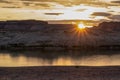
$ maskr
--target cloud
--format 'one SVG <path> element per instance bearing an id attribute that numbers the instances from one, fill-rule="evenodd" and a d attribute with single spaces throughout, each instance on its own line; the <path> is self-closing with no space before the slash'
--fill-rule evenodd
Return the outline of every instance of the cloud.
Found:
<path id="1" fill-rule="evenodd" d="M 25 12 L 25 11 L 31 14 L 34 13 L 36 15 L 40 15 L 36 17 L 38 17 L 42 14 L 43 14 L 41 19 L 49 19 L 47 18 L 54 19 L 58 19 L 60 18 L 61 20 L 61 17 L 56 18 L 56 16 L 61 15 L 63 19 L 80 19 L 78 18 L 82 19 L 82 17 L 87 17 L 85 16 L 81 16 L 81 14 L 84 14 L 84 12 L 88 14 L 90 14 L 88 15 L 94 19 L 96 17 L 101 18 L 105 18 L 107 20 L 109 18 L 115 20 L 116 17 L 116 20 L 119 20 L 119 10 L 120 4 L 119 6 L 120 1 L 118 0 L 109 0 L 109 2 L 108 2 L 105 0 L 0 0 L 0 9 L 3 9 L 4 13 L 5 11 L 6 13 L 6 15 L 9 15 L 12 17 L 14 17 L 14 15 L 12 15 L 12 16 L 7 12 L 6 11 L 8 7 L 11 13 L 12 11 L 12 13 L 18 11 L 16 12 L 20 11 L 19 13 L 26 14 L 22 12 L 24 11 Z M 63 17 L 64 15 L 61 14 L 68 14 L 67 16 Z M 72 14 L 76 16 L 69 16 L 69 14 Z M 11 9 L 13 8 L 18 8 L 16 9 Z M 117 15 L 112 15 L 112 14 L 116 14 Z M 78 14 L 78 16 L 80 15 L 80 17 L 77 17 Z M 2 11 L 0 12 L 1 14 L 2 12 Z M 21 11 L 22 9 L 23 11 Z M 27 18 L 29 18 L 28 16 Z M 86 6 L 88 7 L 85 7 Z M 21 9 L 18 9 L 19 8 Z M 49 16 L 46 16 L 47 15 Z M 72 18 L 69 18 L 70 17 Z"/>
<path id="2" fill-rule="evenodd" d="M 0 0 L 0 8 L 21 8 L 22 6 L 20 2 L 20 1 L 13 0 L 15 1 L 11 0 Z"/>
<path id="3" fill-rule="evenodd" d="M 95 16 L 103 16 L 108 17 L 106 16 L 111 16 L 111 14 L 110 13 L 102 12 L 94 12 L 94 13 L 90 15 Z"/>
<path id="4" fill-rule="evenodd" d="M 12 3 L 12 2 L 5 0 L 0 0 L 0 3 Z"/>
<path id="5" fill-rule="evenodd" d="M 4 0 L 0 1 L 0 7 L 3 8 L 25 8 L 38 9 L 52 8 L 55 8 L 53 7 L 60 4 L 56 4 L 53 2 L 42 2 L 38 0 L 38 1 L 40 2 L 36 2 L 37 0 L 35 1 L 31 0 L 25 1 L 27 0 L 22 1 L 18 0 L 10 1 L 9 1 Z"/>
<path id="6" fill-rule="evenodd" d="M 35 3 L 36 6 L 40 6 L 47 7 L 51 7 L 51 5 L 46 3 Z"/>
<path id="7" fill-rule="evenodd" d="M 43 13 L 46 15 L 60 15 L 64 13 L 62 13 Z"/>
<path id="8" fill-rule="evenodd" d="M 31 6 L 29 5 L 33 3 L 30 2 L 24 2 L 22 3 L 26 6 Z"/>
<path id="9" fill-rule="evenodd" d="M 100 1 L 96 0 L 0 0 L 0 2 L 4 3 L 6 3 L 6 5 L 11 5 L 9 4 L 14 5 L 18 6 L 16 7 L 29 8 L 35 9 L 48 8 L 53 8 L 54 10 L 54 6 L 56 8 L 57 6 L 57 8 L 61 6 L 68 7 L 76 6 L 82 4 L 93 6 L 99 6 L 100 7 L 105 6 L 112 5 L 114 4 L 105 3 L 99 0 Z M 113 1 L 115 3 L 119 1 Z M 77 11 L 81 11 L 83 10 L 79 10 Z M 0 4 L 1 6 L 1 3 Z"/>
<path id="10" fill-rule="evenodd" d="M 22 7 L 14 6 L 5 6 L 3 7 L 1 8 L 20 8 Z"/>
<path id="11" fill-rule="evenodd" d="M 109 19 L 117 21 L 120 21 L 120 15 L 113 15 L 109 17 Z"/>
<path id="12" fill-rule="evenodd" d="M 76 5 L 84 4 L 91 5 L 95 5 L 104 6 L 113 5 L 111 4 L 110 4 L 105 1 L 101 0 L 102 1 L 98 0 L 21 0 L 21 1 L 25 2 L 23 1 L 34 2 L 55 2 L 65 6 L 68 7 Z"/>
<path id="13" fill-rule="evenodd" d="M 31 2 L 36 4 L 37 3 L 41 3 L 50 2 L 47 4 L 49 5 L 49 3 L 55 3 L 66 6 L 70 6 L 75 4 L 73 3 L 71 4 L 69 0 L 20 0 L 23 2 Z"/>
<path id="14" fill-rule="evenodd" d="M 78 12 L 82 12 L 88 9 L 78 9 L 76 11 Z"/>
<path id="15" fill-rule="evenodd" d="M 25 8 L 26 6 L 29 7 L 34 7 L 34 8 L 38 7 L 42 7 L 46 8 L 47 6 L 47 8 L 52 6 L 50 2 L 43 2 L 45 3 L 41 2 L 36 2 L 38 3 L 30 2 L 22 2 Z"/>
<path id="16" fill-rule="evenodd" d="M 120 1 L 111 1 L 111 3 L 116 3 L 120 4 Z"/>

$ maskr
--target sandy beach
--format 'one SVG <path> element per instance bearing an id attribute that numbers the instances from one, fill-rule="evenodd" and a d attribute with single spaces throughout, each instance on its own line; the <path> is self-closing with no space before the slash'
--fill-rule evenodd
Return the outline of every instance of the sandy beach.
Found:
<path id="1" fill-rule="evenodd" d="M 0 67 L 0 80 L 120 80 L 120 67 L 116 66 L 112 67 L 90 67 L 80 66 L 82 67 L 78 66 L 70 66 L 68 67 L 69 66 L 64 67 L 66 66 L 63 66 L 59 67 L 61 66 L 56 67 L 52 66 L 51 67 L 45 66 L 41 66 L 43 67 Z"/>

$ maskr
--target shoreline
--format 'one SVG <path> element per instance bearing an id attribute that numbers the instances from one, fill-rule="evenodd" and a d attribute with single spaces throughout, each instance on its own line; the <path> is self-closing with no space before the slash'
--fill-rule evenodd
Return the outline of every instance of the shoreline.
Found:
<path id="1" fill-rule="evenodd" d="M 119 80 L 120 76 L 120 66 L 92 66 L 94 67 L 90 66 L 34 66 L 30 67 L 0 67 L 0 80 L 74 80 L 72 79 L 77 80 Z"/>

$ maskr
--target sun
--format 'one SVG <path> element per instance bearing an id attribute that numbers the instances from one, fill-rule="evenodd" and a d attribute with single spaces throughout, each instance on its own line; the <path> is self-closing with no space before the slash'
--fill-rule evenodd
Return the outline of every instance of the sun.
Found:
<path id="1" fill-rule="evenodd" d="M 85 29 L 86 28 L 84 24 L 80 23 L 79 25 L 78 23 L 78 28 L 81 29 Z"/>

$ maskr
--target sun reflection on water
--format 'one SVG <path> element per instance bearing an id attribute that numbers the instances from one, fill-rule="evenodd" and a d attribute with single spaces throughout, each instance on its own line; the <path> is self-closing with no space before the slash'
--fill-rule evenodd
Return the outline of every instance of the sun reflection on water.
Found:
<path id="1" fill-rule="evenodd" d="M 10 55 L 11 53 L 6 54 L 4 53 L 0 53 L 0 66 L 7 66 L 5 67 L 9 66 L 13 67 L 18 66 L 68 66 L 72 65 L 87 66 L 109 66 L 120 65 L 120 55 L 118 54 L 111 55 L 111 56 L 106 54 L 106 55 L 104 54 L 103 56 L 102 54 L 96 55 L 93 51 L 94 55 L 86 55 L 84 52 L 84 56 L 80 55 L 83 53 L 80 54 L 80 52 L 70 53 L 67 55 L 67 54 L 63 56 L 61 53 L 61 56 L 59 52 L 55 54 L 59 54 L 55 56 L 57 57 L 51 57 L 49 60 L 47 57 L 50 55 L 46 56 L 46 58 L 41 56 L 39 55 L 38 57 L 38 55 L 33 57 L 33 55 L 35 55 L 33 51 L 33 53 L 21 55 L 15 56 Z M 44 54 L 40 53 L 38 53 L 42 55 Z M 89 52 L 86 53 L 90 54 Z M 29 56 L 29 57 L 27 56 L 28 54 Z M 116 53 L 115 51 L 114 53 Z M 109 51 L 108 52 L 109 54 Z"/>

